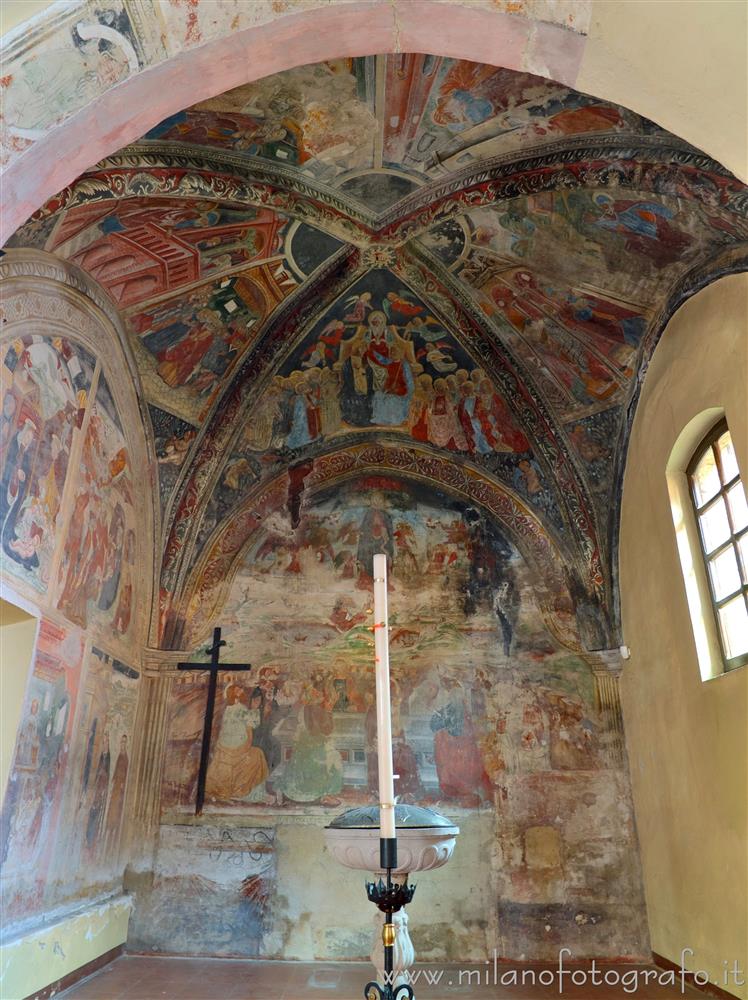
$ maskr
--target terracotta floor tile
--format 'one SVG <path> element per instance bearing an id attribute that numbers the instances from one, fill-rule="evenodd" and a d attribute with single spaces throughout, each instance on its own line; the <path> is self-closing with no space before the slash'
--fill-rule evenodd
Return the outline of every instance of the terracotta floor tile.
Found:
<path id="1" fill-rule="evenodd" d="M 59 1000 L 333 1000 L 363 1000 L 363 986 L 375 976 L 369 963 L 314 963 L 270 962 L 142 956 L 124 956 L 101 972 L 59 996 Z M 561 996 L 573 1000 L 679 1000 L 702 997 L 705 995 L 689 988 L 682 994 L 679 987 L 642 983 L 636 993 L 626 992 L 621 985 L 596 987 L 564 981 L 564 992 L 559 994 L 557 981 L 547 987 L 536 983 L 541 966 L 517 966 L 521 969 L 535 969 L 536 982 L 509 986 L 493 985 L 491 969 L 488 984 L 484 981 L 485 969 L 480 966 L 465 966 L 461 983 L 459 965 L 434 965 L 417 968 L 441 974 L 438 985 L 430 984 L 422 972 L 414 986 L 417 1000 L 549 1000 Z M 645 967 L 604 965 L 599 968 L 619 972 L 643 971 Z M 470 971 L 482 973 L 480 986 L 466 975 Z M 498 971 L 499 977 L 512 967 L 502 964 Z"/>

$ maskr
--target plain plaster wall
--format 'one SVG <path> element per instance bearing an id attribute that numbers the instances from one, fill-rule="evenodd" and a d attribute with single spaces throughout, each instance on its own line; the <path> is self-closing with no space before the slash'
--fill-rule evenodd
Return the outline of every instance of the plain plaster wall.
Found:
<path id="1" fill-rule="evenodd" d="M 748 369 L 748 274 L 722 278 L 686 302 L 670 321 L 654 354 L 645 382 L 633 427 L 624 483 L 620 548 L 620 576 L 624 640 L 632 652 L 623 674 L 622 697 L 653 951 L 678 964 L 682 949 L 694 949 L 685 966 L 708 971 L 712 981 L 725 989 L 723 962 L 738 959 L 745 973 L 748 962 L 748 870 L 746 792 L 748 788 L 748 666 L 702 682 L 678 552 L 665 470 L 675 443 L 685 426 L 707 408 L 723 409 L 733 436 L 744 481 L 748 480 L 748 407 L 745 400 Z M 730 991 L 745 999 L 748 990 L 729 984 Z"/>
<path id="2" fill-rule="evenodd" d="M 647 117 L 706 152 L 745 180 L 748 175 L 748 5 L 741 0 L 649 0 L 637 3 L 614 0 L 593 0 L 591 21 L 576 86 L 581 91 L 610 98 Z"/>

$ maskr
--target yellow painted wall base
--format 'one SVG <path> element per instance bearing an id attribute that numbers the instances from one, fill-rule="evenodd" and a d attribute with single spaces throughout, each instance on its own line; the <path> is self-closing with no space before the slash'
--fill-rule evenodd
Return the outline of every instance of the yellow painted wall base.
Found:
<path id="1" fill-rule="evenodd" d="M 0 947 L 0 997 L 4 1000 L 22 1000 L 126 942 L 132 902 L 130 896 L 119 896 L 105 903 L 101 903 L 42 929 L 28 934 Z"/>

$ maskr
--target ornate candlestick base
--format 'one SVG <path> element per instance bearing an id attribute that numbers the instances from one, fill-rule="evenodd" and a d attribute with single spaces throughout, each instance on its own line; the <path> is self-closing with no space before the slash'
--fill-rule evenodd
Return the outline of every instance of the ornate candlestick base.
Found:
<path id="1" fill-rule="evenodd" d="M 402 983 L 411 983 L 410 972 L 415 962 L 415 953 L 409 933 L 409 916 L 404 906 L 401 910 L 392 914 L 392 924 L 394 931 L 393 960 L 393 977 L 391 983 L 393 990 Z M 373 919 L 375 928 L 370 956 L 371 963 L 376 970 L 384 969 L 384 951 L 382 935 L 385 921 L 385 914 L 375 908 Z"/>
<path id="2" fill-rule="evenodd" d="M 449 819 L 423 807 L 398 803 L 395 808 L 397 838 L 381 838 L 379 805 L 363 806 L 348 810 L 335 819 L 325 830 L 327 848 L 340 864 L 356 870 L 374 872 L 376 881 L 366 883 L 367 895 L 384 918 L 384 924 L 378 927 L 371 957 L 375 968 L 382 969 L 381 941 L 384 946 L 384 986 L 373 980 L 367 984 L 364 993 L 366 1000 L 414 1000 L 414 993 L 408 982 L 408 971 L 415 961 L 413 946 L 408 933 L 408 918 L 404 908 L 413 897 L 415 886 L 407 885 L 408 873 L 432 870 L 444 866 L 452 855 L 459 830 Z"/>
<path id="3" fill-rule="evenodd" d="M 391 876 L 391 869 L 387 869 L 387 883 L 380 878 L 378 882 L 365 882 L 368 899 L 376 904 L 382 912 L 391 914 L 400 910 L 404 906 L 411 901 L 416 889 L 415 885 L 393 882 Z"/>
<path id="4" fill-rule="evenodd" d="M 414 994 L 412 988 L 409 984 L 401 984 L 393 989 L 388 984 L 383 989 L 376 981 L 372 981 L 366 984 L 364 992 L 365 1000 L 414 1000 Z"/>
<path id="5" fill-rule="evenodd" d="M 392 867 L 387 867 L 386 872 L 386 881 L 381 878 L 376 882 L 365 882 L 368 899 L 376 905 L 385 915 L 385 922 L 382 929 L 382 940 L 384 947 L 384 968 L 385 982 L 383 986 L 375 981 L 368 982 L 364 989 L 365 1000 L 414 1000 L 413 988 L 407 983 L 394 983 L 393 960 L 396 932 L 392 917 L 411 901 L 415 892 L 416 886 L 392 881 Z M 397 861 L 395 846 L 393 860 L 396 867 Z"/>

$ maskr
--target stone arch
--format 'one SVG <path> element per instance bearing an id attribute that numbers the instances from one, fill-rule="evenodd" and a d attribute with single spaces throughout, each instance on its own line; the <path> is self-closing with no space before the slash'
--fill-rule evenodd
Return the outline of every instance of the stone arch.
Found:
<path id="1" fill-rule="evenodd" d="M 130 18 L 128 36 L 109 30 L 109 48 L 116 50 L 116 60 L 95 48 L 102 26 L 85 21 L 90 14 L 81 2 L 59 12 L 52 7 L 6 35 L 4 91 L 6 118 L 4 182 L 8 196 L 1 243 L 38 207 L 96 162 L 145 133 L 150 127 L 182 107 L 182 95 L 188 87 L 193 100 L 205 100 L 238 85 L 302 64 L 373 53 L 429 53 L 487 63 L 542 76 L 637 110 L 708 149 L 721 144 L 719 125 L 700 133 L 675 81 L 664 99 L 646 94 L 631 67 L 632 53 L 624 49 L 619 24 L 594 23 L 591 2 L 518 13 L 467 5 L 458 0 L 346 0 L 333 4 L 318 0 L 298 0 L 281 6 L 265 0 L 236 13 L 232 8 L 202 22 L 199 7 L 174 3 L 165 11 L 166 25 L 151 7 Z M 50 55 L 67 58 L 69 79 L 63 94 L 55 75 L 55 92 L 41 95 L 24 82 L 24 67 Z M 80 23 L 92 49 L 83 56 L 71 40 Z M 700 45 L 699 13 L 684 31 L 685 42 Z M 724 141 L 725 161 L 743 154 L 740 137 Z M 654 18 L 654 28 L 666 29 L 661 13 Z M 648 60 L 645 49 L 633 59 Z M 36 118 L 27 111 L 30 104 L 37 109 Z"/>
<path id="2" fill-rule="evenodd" d="M 205 100 L 242 84 L 299 65 L 378 52 L 418 51 L 463 58 L 536 73 L 571 85 L 575 82 L 586 38 L 559 25 L 514 15 L 459 7 L 459 17 L 454 17 L 453 5 L 433 0 L 393 5 L 386 1 L 297 4 L 290 14 L 270 7 L 247 17 L 247 23 L 238 32 L 231 18 L 202 26 L 197 9 L 175 17 L 170 53 L 157 40 L 164 27 L 145 17 L 134 29 L 139 45 L 134 49 L 127 39 L 127 69 L 112 80 L 104 65 L 97 74 L 81 66 L 79 92 L 68 107 L 59 107 L 59 100 L 50 93 L 50 107 L 59 108 L 57 118 L 41 128 L 12 125 L 7 141 L 10 162 L 5 175 L 6 191 L 12 191 L 3 240 L 49 197 L 66 186 L 91 165 L 144 133 L 159 121 L 181 109 L 186 88 L 195 100 Z M 43 15 L 54 33 L 46 47 L 69 45 L 67 35 L 82 17 L 79 9 L 66 18 Z M 43 41 L 24 47 L 22 36 L 9 45 L 11 60 L 15 54 L 19 63 L 42 50 Z M 83 86 L 85 69 L 97 82 Z M 81 143 L 81 129 L 88 137 Z"/>

